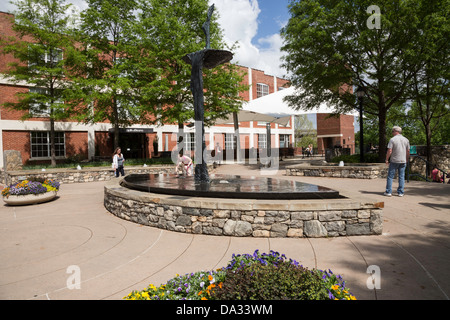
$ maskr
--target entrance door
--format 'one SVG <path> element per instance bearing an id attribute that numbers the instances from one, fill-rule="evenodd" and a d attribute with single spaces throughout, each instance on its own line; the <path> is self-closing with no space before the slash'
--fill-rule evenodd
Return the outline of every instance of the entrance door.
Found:
<path id="1" fill-rule="evenodd" d="M 146 139 L 146 133 L 121 133 L 119 139 L 119 144 L 122 150 L 125 159 L 142 159 L 147 158 L 148 153 L 148 149 Z"/>

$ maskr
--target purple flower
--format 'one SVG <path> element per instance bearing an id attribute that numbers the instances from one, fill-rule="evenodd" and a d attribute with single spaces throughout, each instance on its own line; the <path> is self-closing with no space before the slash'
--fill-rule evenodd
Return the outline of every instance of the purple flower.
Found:
<path id="1" fill-rule="evenodd" d="M 333 294 L 329 291 L 328 290 L 329 299 L 334 300 L 335 298 Z"/>

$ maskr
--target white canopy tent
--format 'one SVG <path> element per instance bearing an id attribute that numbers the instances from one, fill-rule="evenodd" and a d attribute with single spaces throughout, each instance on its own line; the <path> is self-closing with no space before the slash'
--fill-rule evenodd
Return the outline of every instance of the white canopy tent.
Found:
<path id="1" fill-rule="evenodd" d="M 269 115 L 245 110 L 240 110 L 238 113 L 238 118 L 239 122 L 258 121 L 273 122 L 277 120 L 277 118 Z M 215 121 L 215 124 L 232 124 L 234 121 L 233 114 L 229 114 L 227 119 L 219 119 Z"/>
<path id="2" fill-rule="evenodd" d="M 330 106 L 326 103 L 320 104 L 317 108 L 310 110 L 306 111 L 302 110 L 296 110 L 292 108 L 284 101 L 284 97 L 291 95 L 295 93 L 295 87 L 290 87 L 271 94 L 252 100 L 243 104 L 243 110 L 257 112 L 257 113 L 268 114 L 278 118 L 284 117 L 292 115 L 310 114 L 323 113 L 331 113 L 335 112 L 334 107 Z M 356 111 L 355 113 L 349 113 L 352 115 L 356 115 Z"/>

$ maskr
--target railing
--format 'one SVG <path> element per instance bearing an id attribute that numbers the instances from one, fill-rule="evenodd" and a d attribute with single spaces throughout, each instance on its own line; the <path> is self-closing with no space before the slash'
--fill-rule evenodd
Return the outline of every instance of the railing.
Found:
<path id="1" fill-rule="evenodd" d="M 430 167 L 430 163 L 425 159 L 417 155 L 412 155 L 410 156 L 415 158 L 413 159 L 418 159 L 424 162 L 425 162 L 425 176 L 424 176 L 419 173 L 411 173 L 410 171 L 411 166 L 409 162 L 408 164 L 407 171 L 407 179 L 408 183 L 410 181 L 410 177 L 416 176 L 421 178 L 428 182 L 428 181 L 432 181 L 432 180 L 428 178 L 428 174 Z M 442 183 L 446 184 L 445 183 L 445 180 L 447 176 L 447 173 L 443 170 L 434 166 L 432 167 L 435 168 L 442 173 Z"/>

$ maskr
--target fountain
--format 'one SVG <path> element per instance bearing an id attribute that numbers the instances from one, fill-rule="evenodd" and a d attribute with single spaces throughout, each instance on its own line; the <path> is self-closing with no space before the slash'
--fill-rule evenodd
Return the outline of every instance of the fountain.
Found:
<path id="1" fill-rule="evenodd" d="M 207 20 L 202 27 L 206 37 L 206 45 L 205 49 L 192 53 L 186 55 L 183 59 L 185 62 L 191 64 L 192 68 L 191 75 L 191 90 L 193 94 L 194 102 L 194 114 L 196 135 L 195 148 L 195 158 L 197 163 L 195 166 L 195 181 L 198 183 L 209 183 L 210 179 L 209 178 L 206 160 L 204 157 L 206 148 L 204 133 L 204 104 L 203 81 L 203 76 L 202 69 L 204 68 L 211 69 L 230 61 L 233 57 L 231 51 L 210 49 L 210 22 L 212 14 L 214 10 L 214 4 L 208 9 L 208 16 Z"/>
<path id="2" fill-rule="evenodd" d="M 381 213 L 382 203 L 370 203 L 366 201 L 353 201 L 343 196 L 337 191 L 316 185 L 264 176 L 254 177 L 246 177 L 234 175 L 209 175 L 205 157 L 203 76 L 202 68 L 213 68 L 231 60 L 233 56 L 230 51 L 210 49 L 209 23 L 214 9 L 214 4 L 208 9 L 208 17 L 202 28 L 206 36 L 206 48 L 186 55 L 183 60 L 192 66 L 191 89 L 194 99 L 194 107 L 196 138 L 195 145 L 195 175 L 180 177 L 174 174 L 129 174 L 121 180 L 113 180 L 105 185 L 105 195 L 104 204 L 107 210 L 122 218 L 146 225 L 179 232 L 218 235 L 267 237 L 319 237 L 364 234 L 380 234 L 382 221 Z"/>

